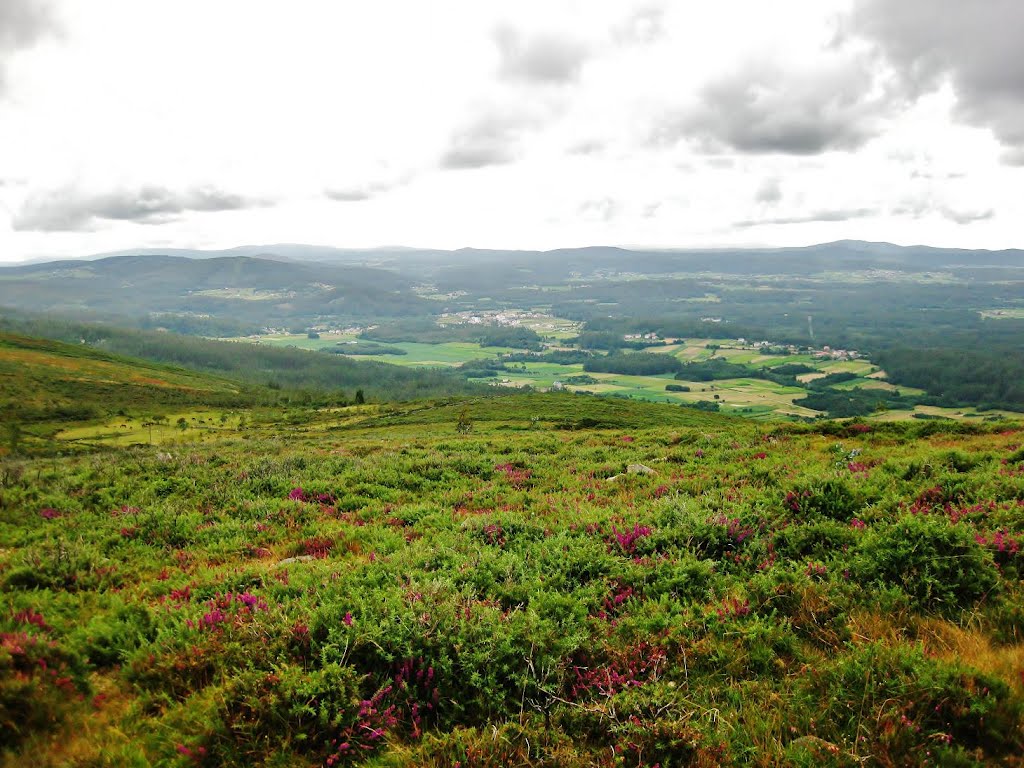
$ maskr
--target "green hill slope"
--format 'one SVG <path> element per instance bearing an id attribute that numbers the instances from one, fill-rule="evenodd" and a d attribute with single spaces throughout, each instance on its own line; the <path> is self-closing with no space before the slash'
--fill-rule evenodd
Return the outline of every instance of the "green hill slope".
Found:
<path id="1" fill-rule="evenodd" d="M 40 421 L 55 419 L 87 418 L 122 408 L 190 404 L 217 404 L 250 405 L 256 402 L 256 391 L 238 382 L 177 367 L 128 358 L 94 349 L 86 345 L 77 345 L 4 333 L 0 333 L 0 412 L 5 420 Z"/>
<path id="2" fill-rule="evenodd" d="M 0 765 L 63 765 L 385 766 L 530 767 L 780 765 L 818 766 L 1017 765 L 1024 746 L 1024 553 L 1024 453 L 1019 426 L 948 423 L 767 425 L 675 408 L 568 395 L 505 397 L 268 413 L 207 443 L 189 428 L 175 445 L 0 463 L 0 690 Z"/>

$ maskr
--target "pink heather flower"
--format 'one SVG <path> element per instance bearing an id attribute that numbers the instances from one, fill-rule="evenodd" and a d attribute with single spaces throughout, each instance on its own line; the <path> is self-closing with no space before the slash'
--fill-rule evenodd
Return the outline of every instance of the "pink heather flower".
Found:
<path id="1" fill-rule="evenodd" d="M 853 518 L 850 522 L 850 526 L 855 529 L 866 529 L 866 523 L 858 518 Z"/>
<path id="2" fill-rule="evenodd" d="M 207 627 L 213 627 L 223 622 L 227 616 L 219 609 L 215 609 L 208 612 L 202 617 L 202 624 Z"/>
<path id="3" fill-rule="evenodd" d="M 301 487 L 295 487 L 288 495 L 288 500 L 299 501 L 305 501 L 305 493 Z"/>
<path id="4" fill-rule="evenodd" d="M 353 617 L 350 612 L 346 612 L 342 620 L 346 626 L 353 626 Z"/>
<path id="5" fill-rule="evenodd" d="M 50 520 L 61 517 L 61 513 L 55 509 L 47 507 L 39 511 L 39 516 L 46 520 Z"/>

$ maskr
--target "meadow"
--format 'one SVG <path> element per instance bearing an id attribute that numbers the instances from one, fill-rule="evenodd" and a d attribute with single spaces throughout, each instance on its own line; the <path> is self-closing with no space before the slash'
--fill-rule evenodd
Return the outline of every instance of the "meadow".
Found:
<path id="1" fill-rule="evenodd" d="M 1024 531 L 1024 429 L 1018 425 L 937 421 L 764 423 L 662 404 L 575 395 L 512 393 L 506 396 L 340 407 L 284 406 L 185 409 L 151 445 L 83 448 L 73 455 L 0 456 L 0 744 L 4 765 L 70 766 L 566 766 L 799 765 L 803 766 L 1016 765 L 1024 747 L 1024 593 L 1020 544 Z M 140 408 L 127 413 L 133 425 L 152 416 Z"/>

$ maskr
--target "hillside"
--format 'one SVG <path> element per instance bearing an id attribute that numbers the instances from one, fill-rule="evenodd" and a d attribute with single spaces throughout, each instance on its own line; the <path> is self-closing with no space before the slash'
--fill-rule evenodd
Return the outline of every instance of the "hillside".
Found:
<path id="1" fill-rule="evenodd" d="M 165 332 L 143 331 L 102 323 L 81 322 L 36 314 L 0 312 L 0 331 L 67 342 L 76 348 L 146 360 L 148 364 L 176 366 L 245 384 L 264 390 L 268 387 L 289 390 L 298 399 L 308 400 L 313 394 L 335 400 L 353 397 L 356 389 L 363 389 L 365 397 L 381 400 L 404 400 L 460 393 L 479 392 L 480 388 L 451 373 L 431 370 L 415 371 L 375 361 L 354 361 L 338 356 L 316 355 L 297 349 L 277 348 L 206 339 Z"/>
<path id="2" fill-rule="evenodd" d="M 326 314 L 342 319 L 388 317 L 427 313 L 431 307 L 409 291 L 409 282 L 393 272 L 350 265 L 301 264 L 244 256 L 197 259 L 163 255 L 126 255 L 92 260 L 71 260 L 0 268 L 0 306 L 39 311 L 79 312 L 94 315 L 148 318 L 151 325 L 214 335 L 235 335 L 271 326 L 309 325 L 316 316 Z"/>
<path id="3" fill-rule="evenodd" d="M 1024 749 L 1024 594 L 1020 543 L 1024 535 L 1024 453 L 1021 426 L 940 422 L 765 425 L 682 408 L 564 394 L 514 396 L 364 406 L 256 410 L 210 434 L 190 428 L 153 446 L 0 464 L 0 590 L 8 607 L 0 616 L 0 745 L 8 765 L 33 765 L 448 766 L 920 765 L 1012 765 Z"/>
<path id="4" fill-rule="evenodd" d="M 145 407 L 202 403 L 250 405 L 255 400 L 254 391 L 237 382 L 176 367 L 132 359 L 94 349 L 86 345 L 76 345 L 0 332 L 0 410 L 5 420 L 37 421 L 84 418 L 124 407 Z"/>

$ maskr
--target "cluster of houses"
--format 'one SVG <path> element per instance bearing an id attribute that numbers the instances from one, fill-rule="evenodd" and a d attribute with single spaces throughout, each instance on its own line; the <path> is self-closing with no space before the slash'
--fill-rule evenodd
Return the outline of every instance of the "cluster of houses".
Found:
<path id="1" fill-rule="evenodd" d="M 814 352 L 813 355 L 816 359 L 829 359 L 839 361 L 846 361 L 859 359 L 861 356 L 859 352 L 855 350 L 838 349 L 834 349 L 826 345 L 820 350 Z"/>
<path id="2" fill-rule="evenodd" d="M 440 320 L 442 324 L 498 325 L 503 326 L 519 326 L 526 320 L 534 320 L 547 317 L 542 313 L 526 310 L 496 310 L 492 311 L 475 312 L 471 311 L 441 313 Z"/>

